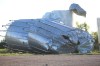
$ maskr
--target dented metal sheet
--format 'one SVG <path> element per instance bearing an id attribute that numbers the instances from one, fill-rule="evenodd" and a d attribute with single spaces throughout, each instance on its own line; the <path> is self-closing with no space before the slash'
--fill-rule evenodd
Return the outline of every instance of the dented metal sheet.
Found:
<path id="1" fill-rule="evenodd" d="M 74 3 L 70 5 L 72 6 L 69 7 L 69 11 L 70 10 L 79 15 L 87 17 L 86 16 L 86 11 L 77 4 Z"/>

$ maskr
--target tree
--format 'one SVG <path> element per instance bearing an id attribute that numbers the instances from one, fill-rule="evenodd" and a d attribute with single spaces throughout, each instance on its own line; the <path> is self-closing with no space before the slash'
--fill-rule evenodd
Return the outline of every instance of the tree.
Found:
<path id="1" fill-rule="evenodd" d="M 6 44 L 6 42 L 4 38 L 3 40 L 1 40 L 0 44 L 0 48 L 5 48 Z"/>
<path id="2" fill-rule="evenodd" d="M 91 34 L 93 38 L 95 41 L 94 45 L 94 49 L 99 50 L 98 38 L 98 33 L 96 32 L 92 32 Z"/>
<path id="3" fill-rule="evenodd" d="M 88 32 L 89 28 L 89 27 L 85 22 L 81 24 L 80 25 L 77 21 L 76 24 L 77 28 L 84 30 Z"/>
<path id="4" fill-rule="evenodd" d="M 92 32 L 92 34 L 91 34 L 93 37 L 95 41 L 95 43 L 98 43 L 98 33 L 96 32 Z"/>

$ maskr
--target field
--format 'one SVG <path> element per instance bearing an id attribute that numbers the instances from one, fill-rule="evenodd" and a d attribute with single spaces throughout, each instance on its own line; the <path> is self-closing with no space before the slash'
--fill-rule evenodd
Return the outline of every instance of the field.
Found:
<path id="1" fill-rule="evenodd" d="M 52 55 L 54 54 L 43 55 L 37 54 L 39 55 L 34 54 L 24 53 L 7 53 L 5 49 L 2 49 L 0 52 L 1 56 L 0 54 L 0 66 L 100 66 L 100 54 L 90 54 L 86 55 L 72 54 L 66 54 Z M 6 52 L 1 52 L 4 51 Z"/>

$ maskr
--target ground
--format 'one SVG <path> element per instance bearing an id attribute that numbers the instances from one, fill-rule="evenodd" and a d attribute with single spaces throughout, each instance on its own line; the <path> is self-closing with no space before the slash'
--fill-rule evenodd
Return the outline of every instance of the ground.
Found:
<path id="1" fill-rule="evenodd" d="M 71 55 L 62 54 L 58 55 L 31 55 L 17 56 L 0 56 L 0 66 L 100 66 L 100 55 Z"/>

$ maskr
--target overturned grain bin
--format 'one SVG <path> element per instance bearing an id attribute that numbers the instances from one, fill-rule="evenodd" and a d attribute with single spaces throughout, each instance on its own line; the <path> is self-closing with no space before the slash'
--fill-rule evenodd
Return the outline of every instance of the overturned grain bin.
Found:
<path id="1" fill-rule="evenodd" d="M 64 21 L 68 18 L 64 18 L 59 15 L 59 14 L 60 13 L 61 15 L 62 12 L 57 12 L 52 12 L 48 14 L 42 18 L 40 19 L 26 19 L 14 20 L 10 25 L 7 31 L 5 39 L 6 39 L 7 44 L 8 48 L 12 50 L 25 51 L 30 51 L 36 53 L 71 53 L 77 51 L 79 51 L 81 53 L 86 53 L 90 52 L 93 48 L 93 43 L 94 43 L 93 39 L 89 33 L 77 28 L 71 27 L 71 23 L 66 23 L 66 21 Z M 84 11 L 80 6 L 76 4 L 72 4 L 69 11 L 72 12 L 72 11 L 82 16 L 86 15 L 86 11 Z M 70 19 L 69 17 L 69 21 L 71 21 Z M 63 14 L 65 13 L 67 12 L 63 12 L 64 13 Z M 59 16 L 57 16 L 58 14 Z M 64 16 L 66 16 L 65 14 Z"/>

